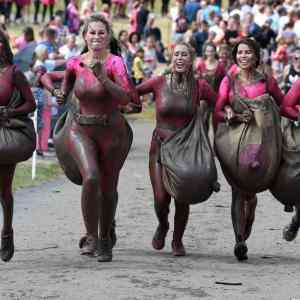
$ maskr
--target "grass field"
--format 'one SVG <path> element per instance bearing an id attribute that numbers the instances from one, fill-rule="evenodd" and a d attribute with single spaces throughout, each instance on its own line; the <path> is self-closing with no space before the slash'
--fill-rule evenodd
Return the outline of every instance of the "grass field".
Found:
<path id="1" fill-rule="evenodd" d="M 34 186 L 38 185 L 43 182 L 47 182 L 54 179 L 63 174 L 61 169 L 57 162 L 52 162 L 47 161 L 43 162 L 38 162 L 37 167 L 37 176 L 34 182 L 31 178 L 31 165 L 30 161 L 18 164 L 15 175 L 13 185 L 13 189 L 16 190 L 23 187 Z"/>

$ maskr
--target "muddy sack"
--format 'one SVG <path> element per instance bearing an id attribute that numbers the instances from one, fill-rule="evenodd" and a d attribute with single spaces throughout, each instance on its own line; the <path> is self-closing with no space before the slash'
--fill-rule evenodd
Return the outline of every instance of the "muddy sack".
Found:
<path id="1" fill-rule="evenodd" d="M 53 134 L 53 140 L 56 152 L 57 157 L 61 167 L 69 180 L 75 184 L 82 185 L 82 177 L 76 161 L 73 157 L 69 148 L 68 147 L 71 136 L 71 131 L 72 123 L 75 122 L 74 113 L 77 109 L 78 105 L 78 100 L 74 97 L 70 101 L 68 109 L 58 120 L 54 129 Z M 126 155 L 127 156 L 131 146 L 133 138 L 132 130 L 126 119 L 125 120 L 128 132 L 128 151 Z"/>
<path id="2" fill-rule="evenodd" d="M 296 195 L 299 195 L 300 191 L 300 129 L 299 122 L 295 122 L 285 118 L 283 118 L 282 121 L 283 144 L 282 147 L 282 158 L 280 167 L 276 177 L 270 189 L 271 192 L 275 198 L 285 205 L 295 205 L 299 201 Z"/>
<path id="3" fill-rule="evenodd" d="M 161 143 L 160 159 L 163 169 L 163 182 L 166 189 L 171 196 L 179 202 L 190 204 L 196 204 L 207 200 L 214 190 L 218 192 L 219 186 L 217 179 L 217 171 L 211 146 L 209 142 L 209 138 L 202 121 L 202 115 L 199 109 L 194 118 L 184 127 L 178 130 L 169 138 Z"/>
<path id="4" fill-rule="evenodd" d="M 280 120 L 278 109 L 271 96 L 265 94 L 254 99 L 242 98 L 236 95 L 233 103 L 232 108 L 237 115 L 242 115 L 246 110 L 252 117 L 249 123 L 232 123 L 234 124 L 219 123 L 215 137 L 215 150 L 225 176 L 229 184 L 248 192 L 254 193 L 261 192 L 269 188 L 277 173 L 280 164 L 282 143 Z"/>
<path id="5" fill-rule="evenodd" d="M 24 115 L 25 116 L 20 116 L 9 118 L 0 119 L 0 164 L 15 164 L 22 161 L 29 159 L 32 155 L 36 147 L 36 135 L 34 127 L 33 122 L 28 116 Z M 23 100 L 20 93 L 17 89 L 14 89 L 12 96 L 8 105 L 6 108 L 15 108 L 22 104 Z"/>

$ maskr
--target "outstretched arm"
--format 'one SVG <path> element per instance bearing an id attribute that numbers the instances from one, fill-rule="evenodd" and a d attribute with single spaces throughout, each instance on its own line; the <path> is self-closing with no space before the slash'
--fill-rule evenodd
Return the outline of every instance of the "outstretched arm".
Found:
<path id="1" fill-rule="evenodd" d="M 51 93 L 53 93 L 53 91 L 55 88 L 53 82 L 56 81 L 63 81 L 63 80 L 65 73 L 64 71 L 56 71 L 52 72 L 46 73 L 41 76 L 40 81 L 41 85 L 45 88 Z"/>
<path id="2" fill-rule="evenodd" d="M 138 85 L 136 88 L 138 95 L 141 96 L 150 93 L 154 93 L 155 88 L 160 88 L 163 80 L 163 76 L 156 76 L 158 77 L 153 77 Z"/>

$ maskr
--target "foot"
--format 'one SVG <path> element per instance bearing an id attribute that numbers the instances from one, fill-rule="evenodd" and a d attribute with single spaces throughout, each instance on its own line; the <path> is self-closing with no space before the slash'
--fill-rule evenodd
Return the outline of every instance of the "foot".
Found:
<path id="1" fill-rule="evenodd" d="M 152 241 L 152 245 L 154 249 L 159 250 L 163 249 L 165 245 L 165 240 L 167 233 L 169 229 L 169 224 L 166 226 L 162 226 L 164 225 L 159 224 L 153 237 Z"/>
<path id="2" fill-rule="evenodd" d="M 97 239 L 94 237 L 90 235 L 85 235 L 87 236 L 82 237 L 79 242 L 79 247 L 81 250 L 81 255 L 94 256 L 96 252 L 97 248 Z"/>
<path id="3" fill-rule="evenodd" d="M 288 225 L 284 227 L 283 232 L 283 239 L 284 239 L 289 242 L 294 240 L 296 237 L 299 229 L 299 225 L 292 219 L 292 222 Z"/>
<path id="4" fill-rule="evenodd" d="M 111 240 L 106 238 L 103 238 L 99 240 L 98 258 L 98 262 L 111 262 L 112 260 L 112 242 Z"/>
<path id="5" fill-rule="evenodd" d="M 236 244 L 234 248 L 234 253 L 236 257 L 239 261 L 247 260 L 248 258 L 247 254 L 248 250 L 247 246 L 245 242 L 240 242 L 236 243 Z"/>
<path id="6" fill-rule="evenodd" d="M 175 241 L 173 240 L 171 245 L 172 247 L 172 252 L 173 256 L 177 256 L 177 257 L 181 256 L 185 256 L 186 254 L 186 252 L 183 244 L 182 241 Z"/>
<path id="7" fill-rule="evenodd" d="M 13 232 L 9 233 L 11 234 L 2 235 L 1 238 L 1 257 L 2 261 L 6 262 L 10 261 L 14 254 L 14 245 Z"/>

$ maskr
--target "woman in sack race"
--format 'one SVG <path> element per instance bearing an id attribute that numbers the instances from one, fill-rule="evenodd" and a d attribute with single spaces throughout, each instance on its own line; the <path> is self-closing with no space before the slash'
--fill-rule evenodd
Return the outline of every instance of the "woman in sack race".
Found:
<path id="1" fill-rule="evenodd" d="M 280 121 L 278 110 L 283 98 L 282 93 L 273 77 L 260 73 L 258 69 L 260 58 L 259 46 L 254 40 L 246 38 L 237 43 L 233 50 L 233 59 L 238 68 L 225 77 L 221 84 L 215 109 L 215 120 L 217 130 L 215 136 L 215 149 L 225 176 L 232 188 L 232 200 L 231 213 L 236 242 L 233 252 L 239 261 L 246 260 L 248 250 L 246 242 L 250 235 L 254 219 L 257 202 L 256 193 L 260 192 L 269 188 L 278 170 L 281 156 L 281 140 Z"/>
<path id="2" fill-rule="evenodd" d="M 98 262 L 112 261 L 112 249 L 116 241 L 116 237 L 113 226 L 118 200 L 117 186 L 120 172 L 132 144 L 132 132 L 125 119 L 120 112 L 119 105 L 127 105 L 133 94 L 124 63 L 121 57 L 112 53 L 118 53 L 112 42 L 112 30 L 106 19 L 98 13 L 88 18 L 84 24 L 83 35 L 87 49 L 82 55 L 70 59 L 67 64 L 61 90 L 55 89 L 50 74 L 45 74 L 42 79 L 43 85 L 57 97 L 59 102 L 64 103 L 72 89 L 78 101 L 77 105 L 72 104 L 62 130 L 65 132 L 61 140 L 62 148 L 55 144 L 58 157 L 68 177 L 67 170 L 64 160 L 71 159 L 73 164 L 73 170 L 80 178 L 75 182 L 83 185 L 81 201 L 83 217 L 87 233 L 80 241 L 81 253 L 85 255 L 95 255 L 98 250 Z"/>
<path id="3" fill-rule="evenodd" d="M 0 93 L 0 198 L 3 214 L 3 226 L 1 234 L 1 247 L 0 251 L 1 259 L 6 262 L 12 258 L 14 253 L 14 243 L 12 222 L 13 220 L 13 205 L 12 184 L 16 166 L 18 162 L 29 159 L 35 149 L 36 141 L 35 133 L 32 121 L 27 115 L 35 110 L 36 106 L 30 87 L 23 73 L 17 69 L 13 64 L 13 55 L 6 34 L 0 30 L 0 84 L 1 88 Z"/>
<path id="4" fill-rule="evenodd" d="M 300 79 L 298 79 L 291 87 L 287 94 L 285 96 L 281 108 L 282 115 L 289 119 L 283 119 L 282 125 L 283 133 L 283 152 L 281 165 L 277 176 L 271 189 L 271 191 L 275 198 L 279 200 L 285 207 L 285 211 L 290 212 L 295 208 L 295 213 L 290 222 L 283 230 L 283 238 L 287 241 L 292 241 L 296 238 L 300 225 L 300 202 L 297 196 L 300 191 L 300 110 Z"/>
<path id="5" fill-rule="evenodd" d="M 154 195 L 154 202 L 155 212 L 159 223 L 152 240 L 152 245 L 154 249 L 159 250 L 163 249 L 165 244 L 165 240 L 169 227 L 168 217 L 171 195 L 175 198 L 175 207 L 174 230 L 172 242 L 172 252 L 174 256 L 184 256 L 186 253 L 182 240 L 187 223 L 189 214 L 189 203 L 183 199 L 176 199 L 171 193 L 167 188 L 164 176 L 166 176 L 165 170 L 161 160 L 161 148 L 164 143 L 172 137 L 180 130 L 186 127 L 196 115 L 200 100 L 205 100 L 213 105 L 216 97 L 215 93 L 205 80 L 198 80 L 194 78 L 193 69 L 194 52 L 192 47 L 188 43 L 180 42 L 175 45 L 172 56 L 172 67 L 170 73 L 160 76 L 154 77 L 137 86 L 137 91 L 139 95 L 153 93 L 156 107 L 156 124 L 151 141 L 149 167 L 150 177 Z M 173 160 L 178 162 L 180 170 L 181 159 L 178 157 Z M 189 153 L 190 162 L 194 154 L 196 153 Z M 209 144 L 206 149 L 212 151 Z M 194 197 L 200 197 L 203 195 L 194 195 Z M 184 166 L 182 166 L 182 172 L 184 173 Z M 185 186 L 186 190 L 190 187 Z M 193 181 L 194 177 L 189 179 Z"/>

